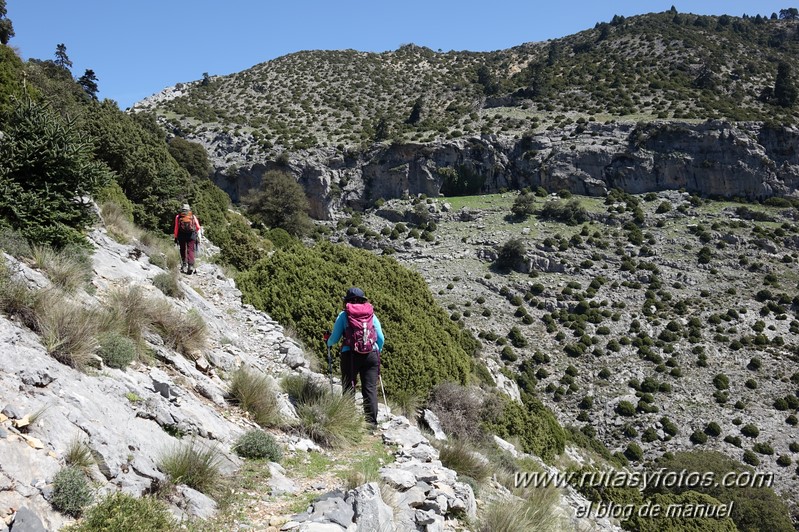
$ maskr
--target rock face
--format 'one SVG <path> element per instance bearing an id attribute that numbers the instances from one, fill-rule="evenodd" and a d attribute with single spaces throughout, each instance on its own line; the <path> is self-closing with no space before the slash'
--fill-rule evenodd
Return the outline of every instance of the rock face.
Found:
<path id="1" fill-rule="evenodd" d="M 237 160 L 246 149 L 247 139 L 211 137 L 193 139 L 204 144 L 212 156 L 216 169 L 214 181 L 236 201 L 248 190 L 258 186 L 266 172 L 272 170 L 289 171 L 304 187 L 311 203 L 311 215 L 319 219 L 329 218 L 340 206 L 365 207 L 380 198 L 387 199 L 419 194 L 431 196 L 497 191 L 503 188 L 544 187 L 551 191 L 566 189 L 575 194 L 602 195 L 614 187 L 633 193 L 680 189 L 704 195 L 761 199 L 776 195 L 795 194 L 799 185 L 799 131 L 791 127 L 777 127 L 756 123 L 735 123 L 709 121 L 702 123 L 588 123 L 557 130 L 541 132 L 519 139 L 490 135 L 426 144 L 409 143 L 380 146 L 364 153 L 343 155 L 332 148 L 322 148 L 295 154 L 281 164 L 271 161 Z"/>

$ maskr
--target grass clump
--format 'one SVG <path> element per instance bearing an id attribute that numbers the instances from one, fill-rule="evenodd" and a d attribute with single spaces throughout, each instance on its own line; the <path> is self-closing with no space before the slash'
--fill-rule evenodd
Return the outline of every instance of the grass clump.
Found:
<path id="1" fill-rule="evenodd" d="M 300 422 L 300 430 L 316 442 L 327 447 L 338 448 L 360 441 L 364 428 L 364 418 L 357 406 L 353 395 L 349 393 L 341 395 L 335 395 L 321 388 L 324 392 L 315 396 L 308 394 L 303 402 L 297 402 L 297 412 Z"/>
<path id="2" fill-rule="evenodd" d="M 558 497 L 557 491 L 553 489 L 536 489 L 530 490 L 520 498 L 509 498 L 496 500 L 488 505 L 480 517 L 477 531 L 482 532 L 525 532 L 529 531 L 554 532 L 562 530 L 563 525 L 553 509 Z"/>
<path id="3" fill-rule="evenodd" d="M 281 384 L 282 388 L 296 404 L 303 404 L 317 401 L 323 397 L 326 391 L 323 385 L 309 378 L 298 375 L 288 375 L 282 379 Z"/>
<path id="4" fill-rule="evenodd" d="M 193 439 L 189 442 L 185 442 L 163 456 L 158 463 L 159 469 L 166 474 L 173 483 L 186 485 L 208 495 L 214 493 L 220 484 L 222 477 L 219 465 L 220 461 L 220 451 L 215 447 L 202 445 Z"/>
<path id="5" fill-rule="evenodd" d="M 98 353 L 107 367 L 124 369 L 137 357 L 137 347 L 134 341 L 114 331 L 106 333 L 99 336 L 99 348 Z"/>
<path id="6" fill-rule="evenodd" d="M 69 246 L 59 251 L 53 249 L 47 246 L 34 245 L 31 251 L 34 265 L 45 273 L 53 285 L 69 293 L 73 293 L 90 280 L 91 262 L 84 249 L 74 246 Z"/>
<path id="7" fill-rule="evenodd" d="M 255 422 L 264 427 L 277 425 L 281 423 L 278 401 L 267 376 L 246 368 L 242 366 L 232 374 L 229 384 L 229 394 L 242 409 L 248 412 Z"/>
<path id="8" fill-rule="evenodd" d="M 134 286 L 120 288 L 110 291 L 106 298 L 106 304 L 102 327 L 105 331 L 115 331 L 132 340 L 136 345 L 139 358 L 143 358 L 144 349 L 143 334 L 150 323 L 149 316 L 149 308 L 152 304 L 140 287 Z"/>
<path id="9" fill-rule="evenodd" d="M 104 498 L 96 505 L 90 508 L 81 522 L 63 529 L 67 532 L 92 532 L 96 531 L 111 532 L 157 532 L 178 530 L 177 524 L 171 515 L 166 504 L 162 501 L 150 496 L 137 497 L 121 492 L 116 492 Z"/>
<path id="10" fill-rule="evenodd" d="M 35 307 L 35 328 L 38 332 L 48 353 L 58 361 L 77 369 L 82 369 L 89 363 L 97 345 L 97 313 L 67 302 L 61 293 L 50 290 L 46 290 L 37 294 L 37 299 Z"/>
<path id="11" fill-rule="evenodd" d="M 439 451 L 439 457 L 444 466 L 454 470 L 460 475 L 468 477 L 478 482 L 482 482 L 488 478 L 492 471 L 491 464 L 481 456 L 473 451 L 467 443 L 460 440 L 454 440 L 453 442 L 443 445 Z"/>
<path id="12" fill-rule="evenodd" d="M 238 439 L 233 449 L 238 455 L 244 458 L 259 459 L 265 459 L 274 462 L 279 462 L 282 458 L 282 451 L 279 445 L 273 436 L 260 429 L 255 429 L 247 432 Z"/>
<path id="13" fill-rule="evenodd" d="M 149 314 L 150 320 L 155 329 L 163 339 L 166 345 L 184 354 L 190 354 L 204 349 L 207 342 L 207 327 L 201 316 L 193 309 L 185 314 L 175 311 L 167 301 L 158 301 L 151 306 Z"/>
<path id="14" fill-rule="evenodd" d="M 95 462 L 91 449 L 87 442 L 77 437 L 71 441 L 64 454 L 64 459 L 67 465 L 71 467 L 76 468 L 86 473 L 88 470 Z"/>
<path id="15" fill-rule="evenodd" d="M 93 496 L 92 491 L 86 478 L 80 469 L 73 467 L 65 467 L 58 471 L 53 478 L 53 489 L 50 501 L 53 507 L 57 510 L 67 515 L 74 517 L 79 517 L 82 513 L 85 507 L 89 505 L 93 500 Z"/>

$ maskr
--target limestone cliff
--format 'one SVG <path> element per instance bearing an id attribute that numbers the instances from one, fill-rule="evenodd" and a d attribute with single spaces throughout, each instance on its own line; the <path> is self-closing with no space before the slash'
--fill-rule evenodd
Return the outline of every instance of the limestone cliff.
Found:
<path id="1" fill-rule="evenodd" d="M 332 147 L 294 153 L 281 164 L 271 160 L 255 161 L 246 156 L 247 139 L 198 138 L 214 156 L 215 172 L 214 181 L 236 201 L 248 190 L 258 186 L 264 174 L 271 169 L 291 172 L 306 189 L 315 218 L 326 219 L 343 206 L 362 208 L 380 198 L 388 199 L 417 194 L 432 196 L 497 192 L 501 188 L 543 187 L 551 191 L 566 189 L 576 194 L 602 195 L 615 187 L 631 193 L 680 189 L 706 196 L 738 197 L 755 199 L 796 194 L 799 183 L 799 132 L 796 128 L 754 123 L 706 122 L 698 123 L 676 122 L 644 123 L 583 123 L 556 130 L 543 131 L 521 138 L 486 135 L 425 144 L 417 143 L 377 145 L 361 153 L 341 153 Z"/>

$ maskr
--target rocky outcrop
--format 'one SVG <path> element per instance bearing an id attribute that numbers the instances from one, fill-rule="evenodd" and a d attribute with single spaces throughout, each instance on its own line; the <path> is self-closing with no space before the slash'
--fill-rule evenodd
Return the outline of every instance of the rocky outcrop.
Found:
<path id="1" fill-rule="evenodd" d="M 565 189 L 577 194 L 602 195 L 614 187 L 633 193 L 681 189 L 702 195 L 761 199 L 777 195 L 795 195 L 799 186 L 799 129 L 752 123 L 709 121 L 700 124 L 675 122 L 633 123 L 585 123 L 532 134 L 521 139 L 492 135 L 433 142 L 381 145 L 361 153 L 340 153 L 334 148 L 320 148 L 292 154 L 281 161 L 255 160 L 248 149 L 249 137 L 213 136 L 195 138 L 207 147 L 215 165 L 214 181 L 236 201 L 249 189 L 257 187 L 266 171 L 279 170 L 291 172 L 305 188 L 311 204 L 311 215 L 319 219 L 329 218 L 343 206 L 362 208 L 378 200 L 413 195 L 455 195 L 542 186 L 551 191 Z"/>

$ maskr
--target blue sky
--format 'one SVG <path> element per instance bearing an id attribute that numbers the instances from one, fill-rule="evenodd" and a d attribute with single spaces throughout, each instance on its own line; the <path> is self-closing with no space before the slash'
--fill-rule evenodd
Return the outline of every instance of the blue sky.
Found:
<path id="1" fill-rule="evenodd" d="M 254 65 L 295 51 L 320 49 L 352 49 L 380 53 L 410 43 L 443 50 L 490 51 L 565 36 L 610 20 L 616 14 L 627 16 L 668 10 L 673 5 L 682 13 L 768 16 L 792 4 L 768 0 L 676 2 L 672 0 L 605 1 L 461 0 L 405 0 L 385 3 L 378 0 L 229 0 L 225 2 L 206 0 L 6 0 L 8 14 L 17 35 L 8 43 L 17 49 L 22 58 L 53 59 L 57 44 L 65 43 L 75 77 L 81 76 L 88 67 L 98 77 L 99 97 L 114 99 L 122 109 L 175 83 L 200 79 L 204 73 L 223 75 L 244 70 Z"/>

